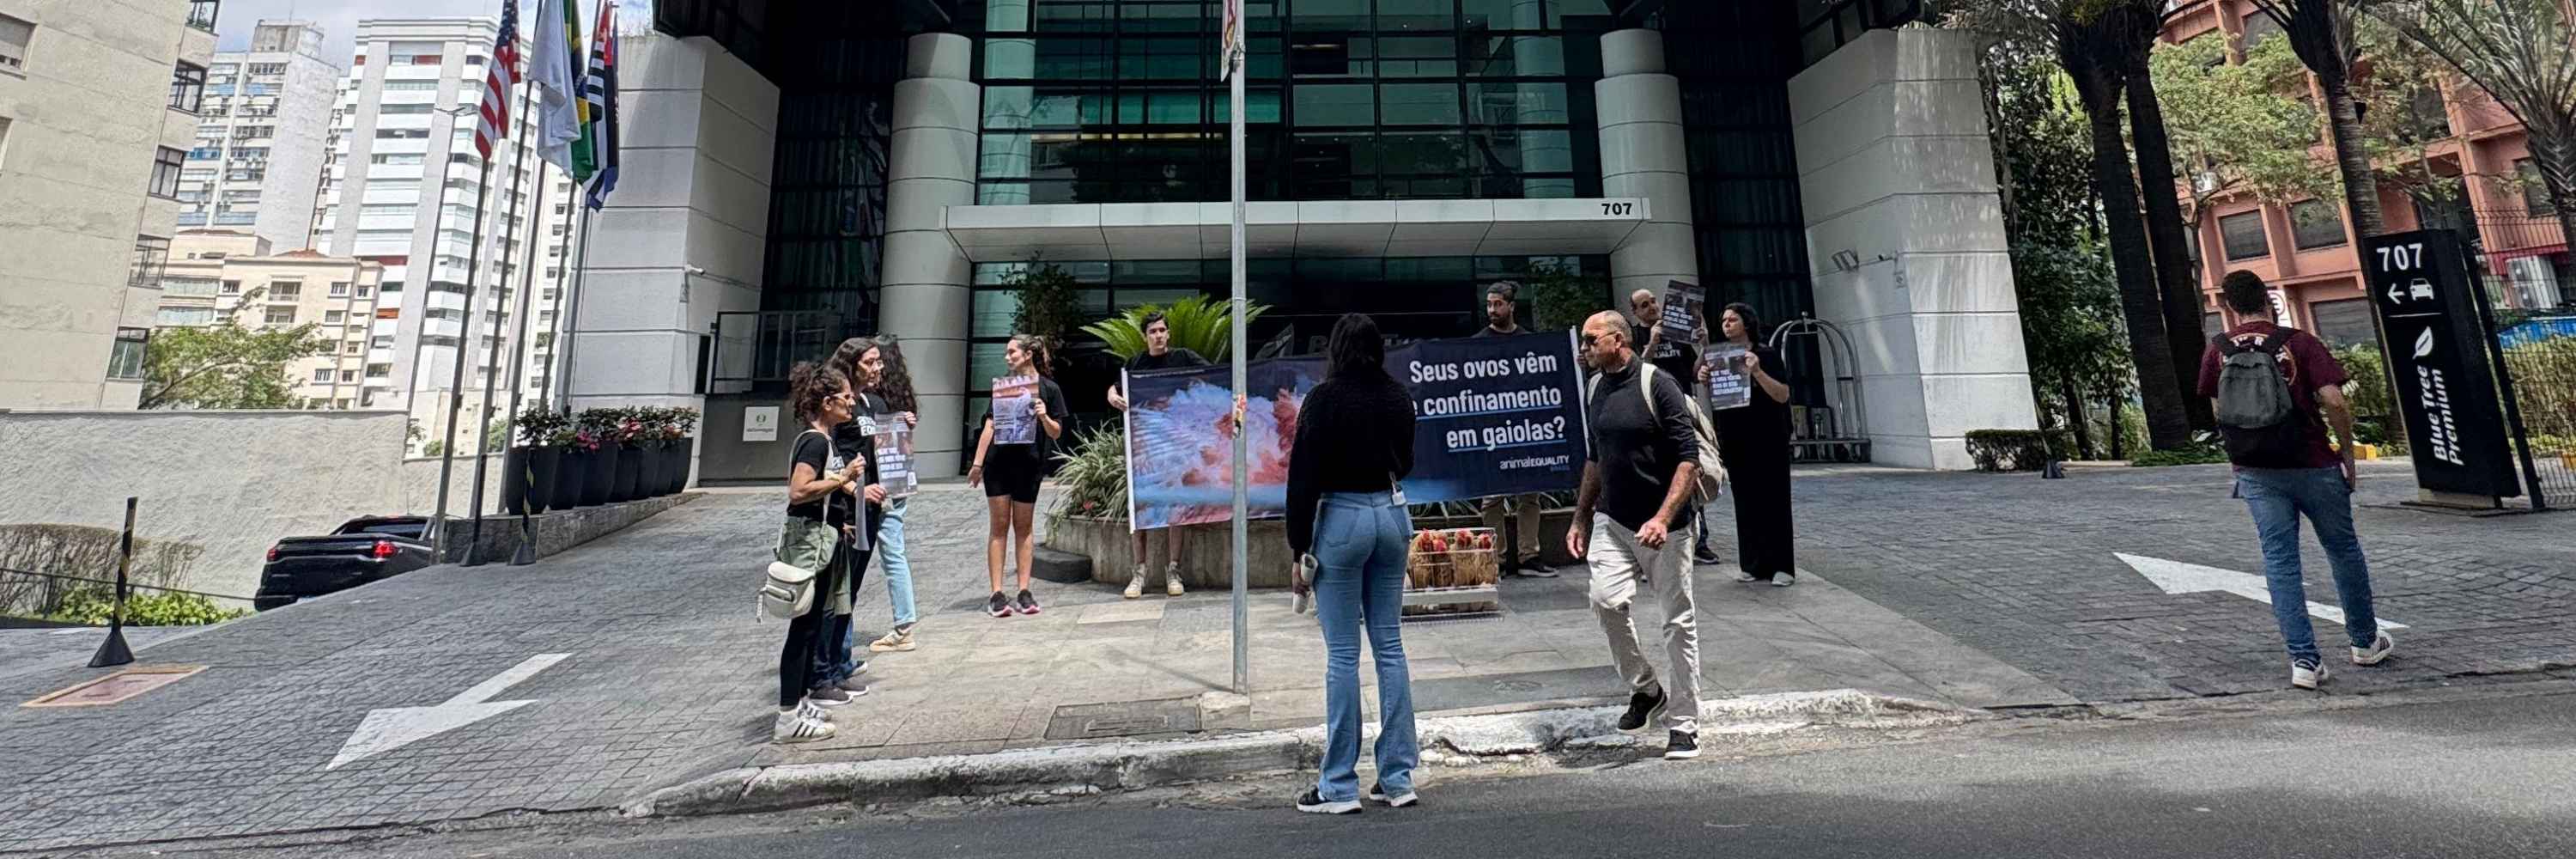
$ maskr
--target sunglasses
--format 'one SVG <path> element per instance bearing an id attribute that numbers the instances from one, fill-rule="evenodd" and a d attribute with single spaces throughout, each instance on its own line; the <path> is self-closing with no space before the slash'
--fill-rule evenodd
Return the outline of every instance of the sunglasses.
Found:
<path id="1" fill-rule="evenodd" d="M 1593 348 L 1599 340 L 1604 339 L 1605 335 L 1599 335 L 1586 333 L 1580 336 L 1580 343 L 1584 348 Z M 1612 337 L 1619 336 L 1618 335 L 1606 335 Z"/>

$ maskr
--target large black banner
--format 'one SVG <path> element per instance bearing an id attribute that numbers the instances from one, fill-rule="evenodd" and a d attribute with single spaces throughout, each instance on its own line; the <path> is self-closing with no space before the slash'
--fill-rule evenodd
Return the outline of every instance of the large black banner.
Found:
<path id="1" fill-rule="evenodd" d="M 1405 486 L 1409 501 L 1423 503 L 1549 491 L 1574 490 L 1585 461 L 1586 427 L 1573 331 L 1421 342 L 1391 351 L 1387 369 L 1413 390 L 1416 418 L 1414 469 Z"/>
<path id="2" fill-rule="evenodd" d="M 2395 386 L 2393 393 L 2405 420 L 2419 485 L 2428 490 L 2500 498 L 2521 495 L 2499 400 L 2472 278 L 2456 232 L 2429 229 L 2368 238 L 2363 254 L 2373 306 L 2379 319 Z"/>

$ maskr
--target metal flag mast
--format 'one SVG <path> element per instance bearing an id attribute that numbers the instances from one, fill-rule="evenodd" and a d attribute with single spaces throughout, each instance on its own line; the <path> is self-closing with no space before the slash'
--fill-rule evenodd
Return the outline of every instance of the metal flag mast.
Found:
<path id="1" fill-rule="evenodd" d="M 1225 0 L 1221 51 L 1225 74 L 1230 83 L 1230 240 L 1231 294 L 1230 355 L 1232 389 L 1239 399 L 1247 390 L 1246 156 L 1246 99 L 1243 0 Z M 1236 694 L 1249 696 L 1248 657 L 1248 439 L 1239 420 L 1232 435 L 1232 525 L 1231 558 L 1233 641 L 1233 684 Z"/>
<path id="2" fill-rule="evenodd" d="M 489 450 L 489 431 L 495 398 L 500 350 L 499 325 L 496 319 L 487 354 L 484 389 L 477 428 L 477 453 L 470 497 L 470 539 L 460 566 L 478 566 L 486 561 L 481 555 L 483 505 Z M 513 237 L 526 242 L 532 251 L 536 243 L 520 235 L 512 196 L 530 197 L 520 191 L 526 180 L 525 164 L 529 146 L 521 144 L 513 158 L 513 171 L 508 183 L 509 193 L 501 197 L 497 204 L 504 208 L 503 230 L 498 248 L 495 282 L 503 288 L 507 287 L 508 255 Z M 521 102 L 525 113 L 534 114 L 534 82 L 526 82 Z M 464 327 L 469 341 L 474 330 L 474 320 L 469 312 Z M 459 353 L 460 378 L 465 347 L 460 342 Z M 519 321 L 524 334 L 525 319 L 523 314 Z M 521 295 L 523 311 L 527 296 Z M 452 439 L 454 426 L 451 418 L 450 433 Z M 542 173 L 544 161 L 537 172 Z"/>
<path id="3" fill-rule="evenodd" d="M 447 405 L 448 414 L 441 454 L 440 478 L 436 498 L 436 514 L 430 523 L 436 534 L 432 542 L 440 562 L 445 562 L 448 543 L 447 514 L 456 439 L 456 423 L 460 415 L 466 358 L 473 329 L 473 314 L 484 239 L 481 232 L 485 213 L 491 206 L 489 190 L 493 158 L 485 155 L 482 160 L 476 192 L 477 204 L 470 232 L 474 239 L 469 249 L 464 298 Z M 421 337 L 427 338 L 428 310 L 427 297 L 433 289 L 425 293 Z M 436 277 L 433 265 L 432 277 L 433 285 Z"/>

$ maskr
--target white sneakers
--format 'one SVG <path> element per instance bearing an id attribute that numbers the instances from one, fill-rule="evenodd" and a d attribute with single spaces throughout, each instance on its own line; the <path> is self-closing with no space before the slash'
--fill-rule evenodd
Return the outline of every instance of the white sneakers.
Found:
<path id="1" fill-rule="evenodd" d="M 2329 679 L 2330 673 L 2322 663 L 2311 665 L 2305 662 L 2295 662 L 2292 667 L 2291 683 L 2295 688 L 2314 690 L 2318 688 Z"/>
<path id="2" fill-rule="evenodd" d="M 2368 648 L 2351 648 L 2351 663 L 2358 666 L 2373 666 L 2382 663 L 2393 654 L 2395 644 L 2392 636 L 2382 630 L 2377 634 L 2372 646 Z"/>
<path id="3" fill-rule="evenodd" d="M 1123 598 L 1132 600 L 1142 598 L 1147 578 L 1146 566 L 1140 563 L 1136 565 L 1130 580 L 1123 592 Z M 1165 571 L 1165 591 L 1168 597 L 1179 597 L 1184 595 L 1186 591 L 1181 581 L 1180 572 L 1177 563 L 1172 563 Z"/>
<path id="4" fill-rule="evenodd" d="M 910 631 L 906 629 L 897 629 L 870 643 L 869 648 L 872 652 L 909 652 L 915 650 L 917 646 Z"/>
<path id="5" fill-rule="evenodd" d="M 822 710 L 809 700 L 801 703 L 797 706 L 777 713 L 773 729 L 773 742 L 781 744 L 797 744 L 828 739 L 836 735 L 837 730 Z"/>

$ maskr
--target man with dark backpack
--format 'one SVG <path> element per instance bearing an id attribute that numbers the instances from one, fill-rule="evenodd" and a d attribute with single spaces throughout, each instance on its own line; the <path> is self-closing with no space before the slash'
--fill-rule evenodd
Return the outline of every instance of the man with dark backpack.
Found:
<path id="1" fill-rule="evenodd" d="M 2292 662 L 2292 686 L 2313 690 L 2329 678 L 2318 652 L 2308 615 L 2300 552 L 2301 516 L 2313 524 L 2330 562 L 2351 643 L 2351 663 L 2362 666 L 2378 665 L 2393 653 L 2394 639 L 2377 629 L 2367 565 L 2355 529 L 2351 498 L 2358 484 L 2352 415 L 2341 386 L 2350 378 L 2322 342 L 2309 333 L 2270 322 L 2271 299 L 2267 285 L 2251 272 L 2235 271 L 2222 281 L 2222 299 L 2244 321 L 2214 339 L 2203 355 L 2198 392 L 2213 401 L 2219 429 L 2236 472 L 2236 495 L 2245 501 L 2258 531 L 2274 613 Z"/>

